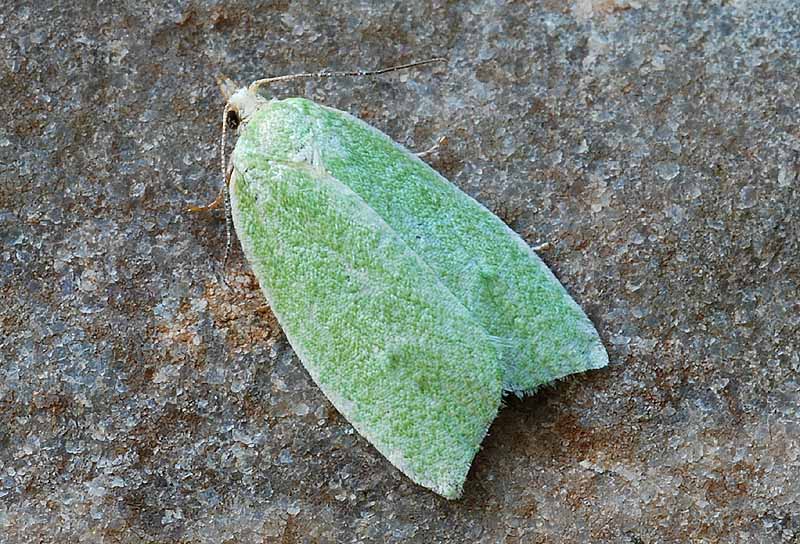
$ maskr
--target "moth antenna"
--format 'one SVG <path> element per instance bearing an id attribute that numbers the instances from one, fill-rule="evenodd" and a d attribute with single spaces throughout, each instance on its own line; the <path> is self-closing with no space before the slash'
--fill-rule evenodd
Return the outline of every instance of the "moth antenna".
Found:
<path id="1" fill-rule="evenodd" d="M 223 114 L 222 125 L 222 132 L 220 144 L 220 155 L 222 178 L 223 203 L 225 215 L 226 244 L 222 268 L 222 279 L 224 284 L 229 287 L 225 277 L 225 274 L 231 246 L 231 227 L 232 219 L 230 202 L 229 187 L 228 187 L 230 179 L 228 173 L 226 152 L 227 136 L 227 117 L 231 109 L 230 105 L 226 104 Z"/>
<path id="2" fill-rule="evenodd" d="M 220 144 L 220 149 L 221 171 L 223 175 L 223 183 L 227 186 L 226 174 L 227 170 L 226 152 L 227 134 L 227 116 L 230 111 L 230 104 L 226 104 L 223 112 L 222 123 L 222 128 Z"/>
<path id="3" fill-rule="evenodd" d="M 447 62 L 448 59 L 444 57 L 438 57 L 375 70 L 341 71 L 322 71 L 315 73 L 300 73 L 274 77 L 257 80 L 248 87 L 251 92 L 256 92 L 261 86 L 276 82 L 296 80 L 297 79 L 318 79 L 334 77 L 356 77 L 373 76 L 430 64 L 440 62 Z"/>
<path id="4" fill-rule="evenodd" d="M 232 208 L 230 202 L 230 197 L 229 184 L 232 173 L 232 169 L 228 169 L 226 172 L 224 186 L 224 206 L 226 230 L 226 243 L 222 267 L 223 281 L 226 286 L 230 287 L 225 278 L 225 273 L 230 255 L 232 246 L 232 226 L 233 221 L 232 214 Z"/>

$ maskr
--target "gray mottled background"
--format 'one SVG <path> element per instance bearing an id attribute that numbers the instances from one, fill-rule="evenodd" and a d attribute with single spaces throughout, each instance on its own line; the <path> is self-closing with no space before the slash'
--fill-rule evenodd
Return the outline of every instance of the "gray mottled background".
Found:
<path id="1" fill-rule="evenodd" d="M 745 1 L 556 0 L 443 2 L 198 2 L 0 3 L 0 326 L 0 542 L 252 543 L 271 542 L 737 542 L 800 543 L 800 382 L 799 329 L 800 7 L 795 0 Z M 223 75 L 240 81 L 308 70 L 377 67 L 438 55 L 450 57 L 447 65 L 371 79 L 304 82 L 271 89 L 278 96 L 300 94 L 360 116 L 414 150 L 426 149 L 443 135 L 449 142 L 428 158 L 432 165 L 507 221 L 531 243 L 552 242 L 543 257 L 596 323 L 612 357 L 609 368 L 565 381 L 524 400 L 509 399 L 473 465 L 462 500 L 451 503 L 410 483 L 347 424 L 312 383 L 274 322 L 239 251 L 227 269 L 230 291 L 218 279 L 226 236 L 219 214 L 187 214 L 185 205 L 213 199 L 220 181 L 216 147 L 223 103 L 214 78 Z"/>

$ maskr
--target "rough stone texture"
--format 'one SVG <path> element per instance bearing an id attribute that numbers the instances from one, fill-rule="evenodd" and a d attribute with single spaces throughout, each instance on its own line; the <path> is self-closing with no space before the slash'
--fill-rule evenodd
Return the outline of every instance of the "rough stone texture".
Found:
<path id="1" fill-rule="evenodd" d="M 800 222 L 800 8 L 796 2 L 595 0 L 512 2 L 323 3 L 303 1 L 253 4 L 200 1 L 179 4 L 3 2 L 0 11 L 1 88 L 0 169 L 0 541 L 7 542 L 681 542 L 800 542 L 800 365 L 799 344 Z M 223 74 L 245 83 L 257 77 L 325 68 L 375 67 L 441 54 L 450 57 L 449 66 L 372 79 L 311 82 L 273 88 L 276 95 L 300 94 L 360 116 L 416 150 L 427 148 L 443 134 L 449 142 L 428 160 L 440 171 L 499 214 L 531 243 L 552 242 L 543 256 L 594 320 L 610 351 L 611 367 L 568 380 L 525 400 L 509 399 L 473 466 L 462 501 L 449 502 L 413 485 L 358 436 L 315 387 L 280 333 L 238 251 L 228 269 L 229 291 L 218 280 L 226 234 L 218 215 L 188 215 L 184 205 L 212 199 L 221 179 L 216 152 L 222 103 L 214 78 Z"/>

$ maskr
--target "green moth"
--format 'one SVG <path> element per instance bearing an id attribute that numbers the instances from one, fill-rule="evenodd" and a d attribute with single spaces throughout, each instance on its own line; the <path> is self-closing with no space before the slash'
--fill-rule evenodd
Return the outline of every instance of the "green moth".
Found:
<path id="1" fill-rule="evenodd" d="M 507 392 L 523 394 L 569 374 L 606 366 L 607 354 L 593 325 L 544 263 L 520 237 L 493 214 L 387 135 L 349 114 L 302 98 L 268 99 L 257 93 L 261 84 L 303 75 L 258 81 L 232 94 L 225 109 L 223 127 L 236 128 L 239 135 L 230 165 L 226 165 L 232 219 L 245 254 L 274 313 L 302 363 L 333 405 L 392 463 L 415 482 L 451 499 L 458 498 L 472 461 Z"/>

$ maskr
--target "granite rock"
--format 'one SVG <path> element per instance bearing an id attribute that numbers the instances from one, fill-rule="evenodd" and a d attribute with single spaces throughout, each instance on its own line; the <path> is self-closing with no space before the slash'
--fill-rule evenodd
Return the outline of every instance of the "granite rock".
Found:
<path id="1" fill-rule="evenodd" d="M 0 542 L 230 542 L 593 542 L 648 543 L 675 542 L 800 543 L 800 243 L 800 7 L 795 0 L 733 1 L 577 0 L 430 2 L 194 2 L 3 2 L 0 14 L 0 237 Z M 221 182 L 217 152 L 223 103 L 215 80 L 226 75 L 243 84 L 259 77 L 325 69 L 374 68 L 442 54 L 448 64 L 376 78 L 298 82 L 272 87 L 275 96 L 301 95 L 359 116 L 413 149 L 426 149 L 444 135 L 447 142 L 426 160 L 505 220 L 532 244 L 551 243 L 542 256 L 594 321 L 610 352 L 610 367 L 560 382 L 528 399 L 509 398 L 478 455 L 460 501 L 447 501 L 410 483 L 347 424 L 314 385 L 285 341 L 238 250 L 221 278 L 226 229 L 219 215 L 186 213 L 186 206 L 212 200 Z"/>

